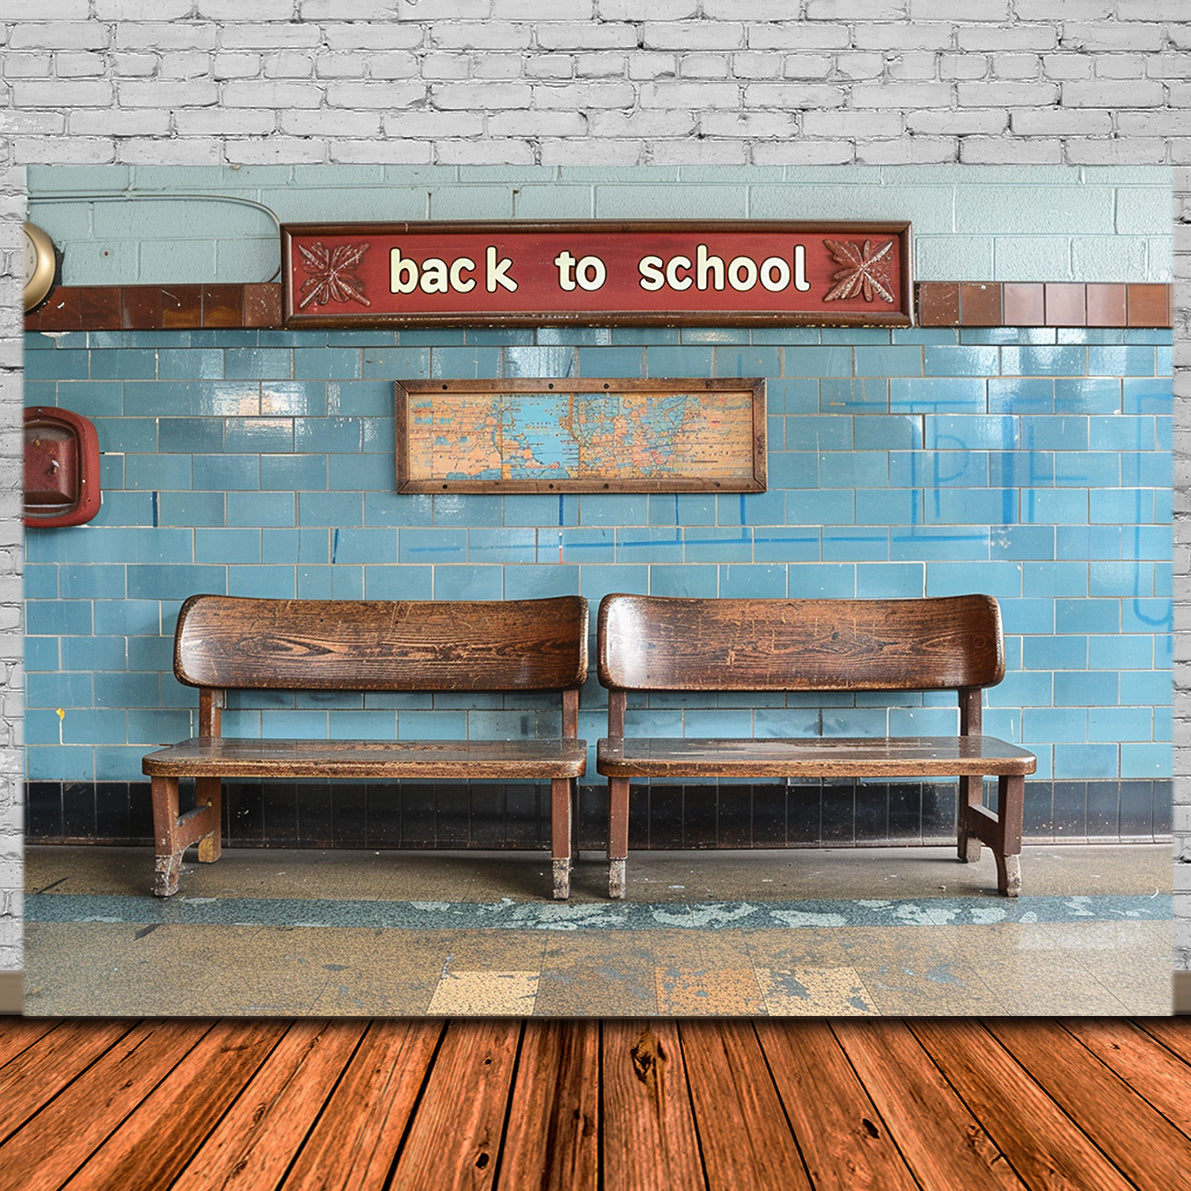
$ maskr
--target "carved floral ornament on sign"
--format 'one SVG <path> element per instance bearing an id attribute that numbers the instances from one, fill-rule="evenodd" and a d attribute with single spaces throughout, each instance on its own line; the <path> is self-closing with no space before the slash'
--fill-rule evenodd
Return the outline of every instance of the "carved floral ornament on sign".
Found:
<path id="1" fill-rule="evenodd" d="M 910 224 L 818 224 L 757 221 L 720 223 L 575 221 L 555 223 L 450 223 L 283 225 L 282 242 L 285 323 L 289 326 L 586 324 L 735 325 L 764 324 L 911 325 Z"/>

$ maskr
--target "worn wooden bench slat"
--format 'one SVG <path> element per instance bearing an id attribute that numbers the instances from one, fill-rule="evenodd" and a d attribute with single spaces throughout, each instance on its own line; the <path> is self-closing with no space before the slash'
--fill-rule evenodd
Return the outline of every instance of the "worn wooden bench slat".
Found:
<path id="1" fill-rule="evenodd" d="M 212 777 L 301 777 L 453 779 L 465 771 L 469 779 L 539 780 L 557 777 L 577 777 L 584 772 L 587 745 L 577 740 L 530 739 L 526 740 L 368 740 L 332 741 L 301 739 L 261 739 L 211 737 L 191 739 L 144 758 L 144 772 L 154 775 L 192 775 L 198 770 Z"/>
<path id="2" fill-rule="evenodd" d="M 1020 774 L 1033 772 L 1036 758 L 1030 753 L 992 737 L 834 738 L 721 738 L 625 738 L 601 740 L 597 752 L 599 771 L 607 775 L 650 777 L 700 776 L 747 777 L 905 777 Z"/>
<path id="3" fill-rule="evenodd" d="M 623 897 L 628 841 L 628 804 L 631 778 L 959 778 L 958 853 L 962 860 L 977 860 L 983 843 L 989 845 L 996 859 L 999 891 L 1012 897 L 1018 894 L 1025 775 L 1035 771 L 1036 759 L 1029 751 L 981 733 L 982 689 L 1000 682 L 1006 672 L 999 604 L 989 595 L 900 599 L 746 599 L 665 597 L 611 594 L 601 601 L 597 628 L 599 681 L 609 690 L 608 736 L 597 744 L 597 769 L 609 782 L 609 885 L 611 897 Z M 953 690 L 958 702 L 959 732 L 951 737 L 899 737 L 661 738 L 632 736 L 626 728 L 628 695 L 658 692 L 888 692 Z M 998 779 L 998 812 L 983 807 L 983 778 Z"/>
<path id="4" fill-rule="evenodd" d="M 179 682 L 199 688 L 198 736 L 146 755 L 141 768 L 151 779 L 156 848 L 155 894 L 166 897 L 177 890 L 182 854 L 196 842 L 200 862 L 212 862 L 221 854 L 222 779 L 235 777 L 551 781 L 551 838 L 554 896 L 568 897 L 576 782 L 586 767 L 586 743 L 578 739 L 578 693 L 587 673 L 588 606 L 577 596 L 505 601 L 367 601 L 275 599 L 197 595 L 182 604 L 175 633 L 174 670 Z M 559 734 L 503 740 L 290 740 L 223 737 L 222 716 L 230 690 L 460 692 L 504 692 L 507 700 L 529 692 L 553 692 L 558 696 Z M 195 778 L 195 809 L 179 811 L 179 778 Z"/>

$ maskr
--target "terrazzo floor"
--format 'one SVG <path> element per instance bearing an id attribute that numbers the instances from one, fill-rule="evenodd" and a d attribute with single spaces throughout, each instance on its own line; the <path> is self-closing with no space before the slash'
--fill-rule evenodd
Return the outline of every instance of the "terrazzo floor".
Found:
<path id="1" fill-rule="evenodd" d="M 1025 894 L 1014 901 L 997 896 L 992 858 L 962 865 L 947 847 L 746 852 L 637 852 L 629 859 L 627 899 L 617 904 L 605 898 L 606 863 L 586 852 L 576 866 L 569 903 L 551 901 L 549 859 L 539 854 L 227 850 L 216 865 L 201 865 L 188 853 L 177 896 L 162 901 L 149 894 L 154 859 L 147 848 L 29 846 L 25 862 L 25 1014 L 40 1016 L 406 1016 L 999 1015 L 1146 1016 L 1171 1013 L 1171 857 L 1169 845 L 1027 846 L 1022 861 Z"/>

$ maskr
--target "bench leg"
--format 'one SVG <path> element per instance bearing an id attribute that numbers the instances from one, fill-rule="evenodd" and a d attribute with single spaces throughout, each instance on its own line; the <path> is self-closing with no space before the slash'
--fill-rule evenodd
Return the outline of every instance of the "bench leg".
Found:
<path id="1" fill-rule="evenodd" d="M 567 900 L 570 891 L 572 823 L 572 806 L 575 793 L 575 783 L 572 779 L 556 778 L 551 782 L 551 821 L 552 843 L 553 895 L 556 900 Z"/>
<path id="2" fill-rule="evenodd" d="M 1009 897 L 1019 896 L 1021 888 L 1020 858 L 1024 805 L 1024 775 L 1003 775 L 998 777 L 998 813 L 994 814 L 978 803 L 961 807 L 961 860 L 978 858 L 981 843 L 988 845 L 993 851 L 997 867 L 999 893 Z M 967 841 L 966 856 L 962 846 Z"/>
<path id="3" fill-rule="evenodd" d="M 628 836 L 629 778 L 611 777 L 609 781 L 609 839 L 608 848 L 609 870 L 609 898 L 623 899 L 625 895 Z"/>
<path id="4" fill-rule="evenodd" d="M 981 853 L 981 838 L 971 830 L 969 808 L 981 805 L 983 794 L 983 778 L 979 776 L 964 776 L 959 779 L 959 795 L 957 852 L 959 860 L 971 863 L 979 861 Z"/>
<path id="5" fill-rule="evenodd" d="M 200 839 L 198 845 L 198 861 L 205 863 L 212 863 L 220 858 L 222 838 L 221 825 L 221 810 L 222 798 L 221 779 L 217 777 L 196 779 L 196 807 L 210 807 L 213 820 L 218 825 L 216 829 Z"/>
<path id="6" fill-rule="evenodd" d="M 151 795 L 155 837 L 155 875 L 153 893 L 160 897 L 172 896 L 177 890 L 183 852 L 193 843 L 200 842 L 200 859 L 218 859 L 221 828 L 218 791 L 212 794 L 208 786 L 205 796 L 214 797 L 215 801 L 199 805 L 184 815 L 179 815 L 178 778 L 153 775 L 151 779 Z M 216 843 L 207 846 L 207 855 L 203 856 L 203 844 L 213 834 Z"/>

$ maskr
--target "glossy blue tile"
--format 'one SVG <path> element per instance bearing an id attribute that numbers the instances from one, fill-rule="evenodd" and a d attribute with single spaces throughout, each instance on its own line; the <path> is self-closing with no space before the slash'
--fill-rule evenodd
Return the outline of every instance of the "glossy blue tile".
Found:
<path id="1" fill-rule="evenodd" d="M 265 455 L 260 458 L 261 490 L 310 491 L 327 490 L 328 456 L 317 454 L 294 454 L 290 455 Z"/>
<path id="2" fill-rule="evenodd" d="M 817 416 L 795 416 L 781 419 L 784 424 L 785 448 L 794 451 L 847 450 L 852 447 L 852 419 L 847 417 Z M 782 444 L 771 435 L 770 449 L 780 449 Z"/>
<path id="3" fill-rule="evenodd" d="M 432 564 L 468 561 L 467 540 L 467 531 L 462 529 L 432 529 L 402 528 L 399 533 L 398 561 L 405 563 Z"/>
<path id="4" fill-rule="evenodd" d="M 126 484 L 129 488 L 142 490 L 187 489 L 191 488 L 191 457 L 187 455 L 146 455 L 135 454 L 126 456 L 125 465 Z"/>
<path id="5" fill-rule="evenodd" d="M 211 490 L 222 492 L 229 490 L 250 491 L 260 489 L 260 457 L 255 454 L 224 454 L 220 455 L 196 454 L 192 460 L 192 483 L 196 489 Z"/>
<path id="6" fill-rule="evenodd" d="M 193 593 L 204 592 L 226 594 L 226 567 L 211 565 L 176 565 L 129 565 L 127 578 L 129 598 L 133 600 L 183 600 Z"/>
<path id="7" fill-rule="evenodd" d="M 194 561 L 198 563 L 255 564 L 261 562 L 261 530 L 254 528 L 229 529 L 225 528 L 200 528 L 195 530 L 194 543 Z"/>
<path id="8" fill-rule="evenodd" d="M 332 454 L 328 456 L 328 486 L 334 490 L 353 493 L 372 490 L 389 491 L 395 484 L 394 460 L 392 454 Z"/>
<path id="9" fill-rule="evenodd" d="M 706 598 L 715 598 L 718 594 L 718 567 L 711 565 L 668 565 L 656 564 L 649 567 L 649 594 L 664 596 Z"/>
<path id="10" fill-rule="evenodd" d="M 857 595 L 856 570 L 853 566 L 836 563 L 822 564 L 809 563 L 792 565 L 788 573 L 788 595 L 792 598 L 853 598 Z"/>
<path id="11" fill-rule="evenodd" d="M 784 348 L 784 376 L 789 377 L 834 378 L 850 377 L 854 376 L 853 349 L 849 346 L 801 346 L 795 345 Z"/>
<path id="12" fill-rule="evenodd" d="M 817 378 L 788 378 L 766 377 L 766 406 L 768 414 L 779 415 L 809 414 L 819 412 L 820 406 L 820 383 Z"/>
<path id="13" fill-rule="evenodd" d="M 977 450 L 947 449 L 943 450 L 900 452 L 891 452 L 889 458 L 889 483 L 892 488 L 917 488 L 936 489 L 953 486 L 966 487 L 988 483 L 988 453 Z"/>
<path id="14" fill-rule="evenodd" d="M 505 574 L 505 599 L 543 598 L 560 595 L 579 594 L 581 569 L 576 565 L 529 565 L 508 567 Z"/>
<path id="15" fill-rule="evenodd" d="M 277 347 L 264 348 L 258 347 L 228 347 L 225 351 L 225 376 L 229 378 L 288 379 L 293 378 L 293 350 Z"/>
<path id="16" fill-rule="evenodd" d="M 467 557 L 470 562 L 502 564 L 515 566 L 535 563 L 547 547 L 539 547 L 537 531 L 529 527 L 477 527 L 467 531 Z M 555 554 L 551 552 L 550 561 L 556 562 Z M 556 538 L 548 538 L 551 544 L 556 543 Z"/>
<path id="17" fill-rule="evenodd" d="M 923 503 L 923 494 L 916 489 L 858 489 L 855 493 L 855 521 L 857 525 L 905 526 L 922 524 L 924 520 Z"/>
<path id="18" fill-rule="evenodd" d="M 1121 779 L 1152 778 L 1169 778 L 1173 771 L 1173 750 L 1169 744 L 1161 743 L 1122 743 L 1120 750 L 1120 775 Z"/>
<path id="19" fill-rule="evenodd" d="M 893 377 L 889 382 L 890 411 L 897 413 L 955 413 L 984 414 L 987 409 L 986 381 L 981 378 L 911 378 Z"/>
<path id="20" fill-rule="evenodd" d="M 303 565 L 296 568 L 296 598 L 329 599 L 364 599 L 364 567 L 358 565 L 310 566 Z"/>
<path id="21" fill-rule="evenodd" d="M 1088 738 L 1088 713 L 1080 708 L 1044 708 L 1028 707 L 1022 711 L 1022 742 L 1025 747 L 1031 747 L 1035 744 L 1050 745 L 1056 743 L 1085 742 Z"/>
<path id="22" fill-rule="evenodd" d="M 197 348 L 175 348 L 161 348 L 156 352 L 157 362 L 156 376 L 160 379 L 222 379 L 224 375 L 224 353 L 222 349 L 213 347 Z"/>
<path id="23" fill-rule="evenodd" d="M 995 375 L 999 370 L 999 349 L 993 346 L 978 346 L 926 345 L 923 351 L 923 370 L 926 376 L 979 376 L 984 377 Z"/>
<path id="24" fill-rule="evenodd" d="M 973 568 L 968 564 L 933 561 L 927 564 L 927 595 L 936 596 L 966 594 L 973 590 Z M 993 596 L 1002 601 L 1019 598 L 1022 594 L 1022 578 L 1019 566 L 1015 563 L 994 561 L 979 569 L 979 590 Z"/>
<path id="25" fill-rule="evenodd" d="M 908 529 L 895 529 L 891 535 L 891 558 L 896 561 L 915 559 L 923 560 L 957 558 L 982 561 L 989 559 L 990 545 L 988 531 L 975 529 L 970 531 L 957 527 L 922 526 Z"/>
<path id="26" fill-rule="evenodd" d="M 1054 674 L 1054 703 L 1059 706 L 1117 706 L 1119 699 L 1119 676 L 1116 672 L 1072 671 L 1059 671 Z"/>
<path id="27" fill-rule="evenodd" d="M 857 450 L 909 450 L 921 448 L 923 444 L 923 432 L 921 419 L 906 415 L 870 415 L 852 419 L 853 442 Z"/>
<path id="28" fill-rule="evenodd" d="M 1089 493 L 1089 518 L 1093 523 L 1130 524 L 1155 522 L 1155 509 L 1154 490 L 1145 488 L 1127 489 L 1104 489 L 1096 488 Z"/>
<path id="29" fill-rule="evenodd" d="M 1001 367 L 1004 375 L 1039 375 L 1073 377 L 1082 377 L 1088 374 L 1088 357 L 1089 349 L 1080 345 L 1038 345 L 1020 346 L 1004 345 L 1001 350 Z"/>
<path id="30" fill-rule="evenodd" d="M 787 596 L 787 567 L 782 565 L 744 564 L 732 564 L 719 567 L 719 594 L 721 598 L 781 598 Z"/>
<path id="31" fill-rule="evenodd" d="M 753 541 L 753 530 L 748 527 L 724 527 L 700 526 L 686 529 L 683 536 L 684 548 L 684 559 L 686 563 L 720 563 L 752 561 Z"/>
<path id="32" fill-rule="evenodd" d="M 679 346 L 650 345 L 645 354 L 645 372 L 640 375 L 655 377 L 709 377 L 719 375 L 747 375 L 739 372 L 716 373 L 717 352 L 712 347 L 687 345 Z M 581 349 L 580 354 L 580 367 L 589 366 L 601 351 L 613 352 L 620 351 L 621 347 L 603 349 Z M 779 369 L 775 366 L 764 373 L 758 372 L 748 375 L 776 375 Z M 632 373 L 614 373 L 610 375 L 635 375 Z M 584 372 L 583 375 L 599 375 L 598 373 Z M 638 349 L 630 348 L 635 357 Z"/>
<path id="33" fill-rule="evenodd" d="M 432 598 L 435 568 L 431 565 L 366 565 L 363 569 L 363 585 L 362 597 L 370 599 L 416 599 L 423 600 Z"/>
<path id="34" fill-rule="evenodd" d="M 1061 413 L 1111 414 L 1121 411 L 1122 396 L 1121 380 L 1115 378 L 1095 377 L 1076 377 L 1055 379 L 1055 411 Z"/>
<path id="35" fill-rule="evenodd" d="M 1122 383 L 1122 401 L 1121 412 L 1132 415 L 1169 415 L 1172 409 L 1173 399 L 1173 383 L 1169 374 L 1155 377 L 1135 378 L 1125 378 Z"/>
<path id="36" fill-rule="evenodd" d="M 366 564 L 393 563 L 398 562 L 398 530 L 391 528 L 369 528 L 351 527 L 331 530 L 331 563 Z M 419 531 L 403 531 L 415 533 Z"/>
<path id="37" fill-rule="evenodd" d="M 348 347 L 312 347 L 308 348 L 295 348 L 292 353 L 293 376 L 303 379 L 356 379 L 362 375 L 362 351 Z"/>
<path id="38" fill-rule="evenodd" d="M 1118 751 L 1116 745 L 1094 745 L 1085 743 L 1079 745 L 1057 744 L 1054 749 L 1054 779 L 1089 780 L 1115 778 L 1118 772 Z"/>
<path id="39" fill-rule="evenodd" d="M 1005 558 L 1020 560 L 1046 560 L 1056 558 L 1055 532 L 1052 526 L 1019 525 L 1001 526 L 992 539 L 992 559 Z"/>
<path id="40" fill-rule="evenodd" d="M 988 412 L 995 415 L 1018 414 L 1046 414 L 1055 410 L 1055 381 L 1049 378 L 1027 377 L 1001 377 L 991 376 L 988 380 Z"/>
<path id="41" fill-rule="evenodd" d="M 225 505 L 226 499 L 224 493 L 216 491 L 186 492 L 172 492 L 164 491 L 159 494 L 157 502 L 157 525 L 177 527 L 184 526 L 222 526 L 226 521 Z"/>
<path id="42" fill-rule="evenodd" d="M 792 526 L 811 526 L 848 525 L 856 522 L 856 493 L 845 489 L 830 490 L 808 489 L 787 492 L 785 523 Z M 897 495 L 884 492 L 886 499 L 897 500 Z"/>
<path id="43" fill-rule="evenodd" d="M 822 558 L 820 530 L 811 527 L 800 529 L 776 527 L 765 527 L 754 530 L 754 558 L 758 563 L 775 562 L 817 562 Z"/>
<path id="44" fill-rule="evenodd" d="M 229 452 L 290 453 L 294 452 L 294 419 L 286 417 L 262 417 L 253 418 L 227 418 L 224 423 L 224 443 Z"/>
<path id="45" fill-rule="evenodd" d="M 1064 670 L 1085 670 L 1088 663 L 1088 639 L 1086 635 L 1072 633 L 1060 636 L 1026 636 L 1022 643 L 1022 664 L 1026 669 L 1043 671 Z"/>
<path id="46" fill-rule="evenodd" d="M 296 494 L 289 492 L 228 492 L 226 499 L 226 523 L 230 526 L 246 527 L 259 526 L 291 526 L 296 524 L 295 516 Z"/>
<path id="47" fill-rule="evenodd" d="M 898 563 L 894 564 L 865 564 L 856 566 L 856 597 L 861 598 L 916 598 L 925 594 L 925 566 L 920 563 Z"/>
<path id="48" fill-rule="evenodd" d="M 435 564 L 433 576 L 433 598 L 441 600 L 500 600 L 503 594 L 503 575 L 501 566 L 449 565 Z"/>
<path id="49" fill-rule="evenodd" d="M 823 562 L 856 561 L 880 561 L 888 558 L 889 542 L 888 532 L 859 527 L 838 527 L 822 531 L 821 551 Z"/>

